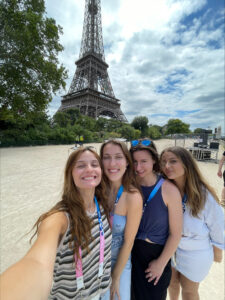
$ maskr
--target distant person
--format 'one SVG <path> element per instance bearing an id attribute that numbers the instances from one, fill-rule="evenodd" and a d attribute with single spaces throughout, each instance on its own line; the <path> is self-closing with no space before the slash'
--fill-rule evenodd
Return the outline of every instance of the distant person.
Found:
<path id="1" fill-rule="evenodd" d="M 80 136 L 79 141 L 81 146 L 83 146 L 84 139 L 83 136 Z"/>
<path id="2" fill-rule="evenodd" d="M 64 187 L 61 201 L 57 203 L 54 207 L 40 217 L 35 224 L 37 236 L 36 241 L 24 257 L 18 262 L 12 266 L 1 275 L 1 299 L 8 300 L 31 300 L 54 299 L 61 300 L 72 299 L 76 300 L 87 299 L 98 300 L 102 294 L 109 288 L 111 271 L 111 230 L 108 221 L 108 204 L 105 194 L 105 186 L 102 176 L 101 162 L 99 157 L 92 149 L 88 148 L 81 148 L 71 153 L 66 164 L 64 176 Z"/>
<path id="3" fill-rule="evenodd" d="M 224 186 L 222 190 L 221 198 L 221 202 L 222 202 L 224 206 L 225 202 L 225 170 L 224 168 L 223 174 L 222 176 L 222 169 L 223 165 L 225 161 L 225 152 L 224 150 L 222 158 L 220 159 L 219 166 L 218 170 L 217 175 L 222 178 L 222 177 L 223 176 Z"/>
<path id="4" fill-rule="evenodd" d="M 112 280 L 111 291 L 106 294 L 103 298 L 103 300 L 107 300 L 111 299 L 130 300 L 131 278 L 131 251 L 141 218 L 142 212 L 142 197 L 138 189 L 133 172 L 133 165 L 131 157 L 127 147 L 125 143 L 117 140 L 109 140 L 101 145 L 100 155 L 103 163 L 104 175 L 108 186 L 108 190 L 107 194 L 111 213 L 112 233 Z"/>
<path id="5" fill-rule="evenodd" d="M 160 160 L 163 173 L 173 182 L 177 185 L 182 196 L 183 212 L 183 228 L 182 237 L 174 256 L 172 272 L 172 277 L 169 289 L 170 300 L 178 300 L 181 288 L 182 300 L 199 300 L 199 284 L 207 275 L 214 260 L 219 263 L 222 259 L 222 249 L 224 249 L 224 217 L 222 208 L 219 204 L 219 200 L 215 192 L 203 178 L 195 161 L 189 151 L 181 147 L 171 147 L 165 149 L 161 154 Z"/>
<path id="6" fill-rule="evenodd" d="M 165 300 L 167 295 L 167 291 L 171 278 L 171 259 L 176 249 L 181 237 L 182 225 L 182 211 L 181 196 L 177 187 L 169 181 L 164 179 L 160 174 L 159 157 L 154 142 L 148 139 L 136 140 L 131 142 L 131 147 L 130 151 L 134 162 L 134 168 L 138 181 L 141 186 L 143 197 L 143 209 L 141 222 L 136 237 L 132 251 L 132 284 L 135 300 Z"/>

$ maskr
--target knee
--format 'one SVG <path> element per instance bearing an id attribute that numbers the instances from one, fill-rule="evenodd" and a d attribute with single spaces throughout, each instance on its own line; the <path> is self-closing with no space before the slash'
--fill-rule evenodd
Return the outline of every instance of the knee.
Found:
<path id="1" fill-rule="evenodd" d="M 182 286 L 182 293 L 183 299 L 191 300 L 195 300 L 199 299 L 199 296 L 198 289 L 195 289 L 189 286 Z"/>

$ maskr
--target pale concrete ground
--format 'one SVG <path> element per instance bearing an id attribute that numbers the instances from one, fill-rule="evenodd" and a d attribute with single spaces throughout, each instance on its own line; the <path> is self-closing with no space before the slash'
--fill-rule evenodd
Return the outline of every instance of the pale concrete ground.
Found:
<path id="1" fill-rule="evenodd" d="M 29 248 L 29 242 L 30 234 L 24 236 L 24 234 L 29 232 L 39 215 L 47 210 L 59 201 L 62 188 L 64 166 L 73 145 L 62 145 L 58 146 L 45 146 L 14 148 L 4 148 L 0 150 L 0 196 L 1 200 L 0 205 L 0 223 L 1 227 L 0 236 L 0 273 L 23 256 Z M 200 290 L 201 300 L 224 300 L 224 260 L 219 264 L 214 263 L 207 278 L 201 283 Z M 220 195 L 223 184 L 221 179 L 217 176 L 218 163 L 206 162 L 197 162 L 205 177 Z M 173 140 L 160 140 L 155 142 L 160 153 L 166 147 L 176 144 Z M 184 141 L 178 141 L 177 144 L 185 147 L 193 145 L 193 140 L 186 140 L 184 146 Z M 90 144 L 94 145 L 99 153 L 100 144 Z M 221 146 L 218 158 L 221 157 L 223 150 Z"/>

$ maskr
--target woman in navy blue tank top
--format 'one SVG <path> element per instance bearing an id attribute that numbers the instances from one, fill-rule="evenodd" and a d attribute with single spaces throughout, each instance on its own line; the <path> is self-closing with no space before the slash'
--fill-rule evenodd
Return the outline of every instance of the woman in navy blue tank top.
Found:
<path id="1" fill-rule="evenodd" d="M 170 259 L 174 253 L 181 238 L 182 224 L 182 205 L 181 196 L 176 186 L 167 180 L 163 179 L 159 174 L 160 171 L 158 154 L 154 143 L 149 139 L 131 141 L 131 147 L 130 151 L 134 162 L 134 167 L 137 179 L 141 186 L 143 197 L 143 212 L 141 221 L 137 235 L 134 244 L 132 252 L 132 282 L 133 292 L 135 300 L 165 300 L 171 277 L 171 268 Z"/>

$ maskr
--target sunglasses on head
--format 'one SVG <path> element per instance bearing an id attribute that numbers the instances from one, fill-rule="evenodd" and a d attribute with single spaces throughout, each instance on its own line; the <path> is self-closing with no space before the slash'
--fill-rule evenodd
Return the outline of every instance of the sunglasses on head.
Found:
<path id="1" fill-rule="evenodd" d="M 131 146 L 134 147 L 140 144 L 141 145 L 145 146 L 149 146 L 151 144 L 151 140 L 139 140 L 141 141 L 137 140 L 133 140 L 132 142 L 131 140 Z"/>

